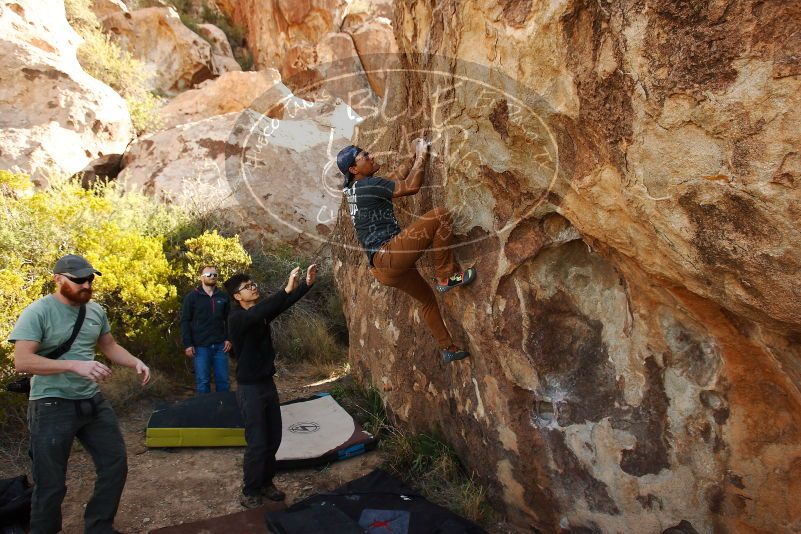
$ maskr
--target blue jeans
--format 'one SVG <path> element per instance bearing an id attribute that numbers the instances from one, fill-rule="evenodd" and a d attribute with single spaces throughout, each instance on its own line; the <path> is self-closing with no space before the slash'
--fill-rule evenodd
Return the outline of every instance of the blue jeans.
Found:
<path id="1" fill-rule="evenodd" d="M 217 392 L 229 391 L 228 355 L 223 349 L 225 344 L 221 342 L 205 346 L 199 346 L 195 347 L 195 355 L 194 359 L 197 393 L 201 394 L 210 393 L 210 377 L 212 366 L 214 370 L 214 379 Z"/>

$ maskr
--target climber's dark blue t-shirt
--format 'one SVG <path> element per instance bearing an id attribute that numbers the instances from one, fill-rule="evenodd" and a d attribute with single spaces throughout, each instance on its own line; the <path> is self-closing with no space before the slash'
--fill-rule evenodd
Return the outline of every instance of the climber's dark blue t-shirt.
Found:
<path id="1" fill-rule="evenodd" d="M 395 182 L 387 179 L 376 177 L 368 177 L 357 181 L 353 181 L 343 190 L 358 239 L 369 258 L 385 243 L 401 231 L 394 214 L 393 205 L 391 200 L 395 187 Z"/>

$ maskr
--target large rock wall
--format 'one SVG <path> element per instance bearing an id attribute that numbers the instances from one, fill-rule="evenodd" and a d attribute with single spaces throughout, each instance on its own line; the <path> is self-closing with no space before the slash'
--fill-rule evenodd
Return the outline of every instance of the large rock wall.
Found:
<path id="1" fill-rule="evenodd" d="M 334 264 L 351 333 L 351 358 L 360 377 L 378 385 L 395 414 L 419 428 L 436 428 L 450 441 L 519 524 L 545 532 L 714 532 L 799 532 L 801 525 L 801 347 L 801 241 L 798 228 L 801 194 L 801 79 L 801 12 L 797 3 L 719 0 L 705 3 L 604 0 L 461 2 L 408 1 L 396 7 L 395 33 L 409 73 L 387 82 L 386 110 L 362 124 L 358 141 L 390 166 L 399 161 L 398 147 L 420 132 L 436 140 L 425 191 L 395 205 L 403 224 L 436 204 L 455 212 L 462 262 L 476 264 L 480 276 L 472 287 L 448 293 L 440 302 L 448 328 L 471 349 L 471 359 L 448 366 L 440 364 L 415 302 L 371 278 L 363 254 L 354 248 L 341 249 Z M 475 80 L 503 90 L 480 94 Z M 356 245 L 348 225 L 341 225 L 344 242 Z M 425 255 L 419 266 L 431 271 Z"/>

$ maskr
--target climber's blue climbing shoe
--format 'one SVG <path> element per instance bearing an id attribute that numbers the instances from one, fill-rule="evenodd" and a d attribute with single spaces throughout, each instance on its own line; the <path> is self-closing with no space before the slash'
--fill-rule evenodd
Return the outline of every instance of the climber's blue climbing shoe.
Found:
<path id="1" fill-rule="evenodd" d="M 449 363 L 466 358 L 470 355 L 466 350 L 459 349 L 452 345 L 451 347 L 441 350 L 442 359 L 444 363 Z"/>

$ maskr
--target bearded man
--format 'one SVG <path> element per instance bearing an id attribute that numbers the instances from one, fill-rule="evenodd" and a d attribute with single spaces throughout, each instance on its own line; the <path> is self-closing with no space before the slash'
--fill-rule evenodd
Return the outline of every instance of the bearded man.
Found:
<path id="1" fill-rule="evenodd" d="M 95 359 L 95 349 L 99 349 L 111 363 L 135 369 L 142 377 L 142 386 L 150 380 L 150 369 L 116 342 L 112 335 L 105 309 L 91 300 L 93 279 L 100 274 L 86 259 L 76 254 L 59 258 L 54 267 L 55 292 L 36 301 L 24 309 L 8 339 L 15 344 L 15 370 L 33 375 L 28 406 L 33 485 L 30 533 L 54 534 L 62 530 L 61 504 L 66 493 L 65 483 L 68 460 L 74 439 L 78 439 L 95 463 L 97 478 L 93 494 L 85 508 L 85 534 L 117 533 L 113 526 L 127 474 L 127 459 L 125 445 L 116 416 L 110 404 L 99 391 L 98 383 L 110 377 L 112 369 Z"/>

